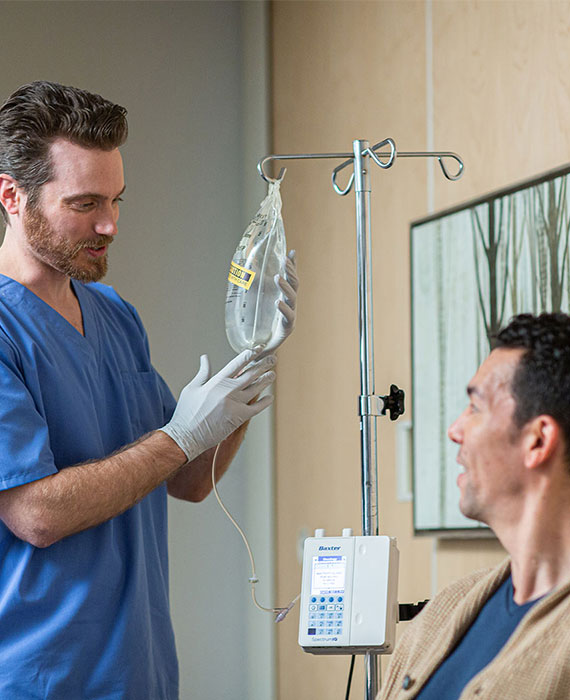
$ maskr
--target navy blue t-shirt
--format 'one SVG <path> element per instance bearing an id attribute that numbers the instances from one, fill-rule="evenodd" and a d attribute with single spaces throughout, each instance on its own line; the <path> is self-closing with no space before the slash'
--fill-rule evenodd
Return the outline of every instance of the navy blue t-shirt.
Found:
<path id="1" fill-rule="evenodd" d="M 514 601 L 514 592 L 511 575 L 482 607 L 477 617 L 455 648 L 436 670 L 417 696 L 415 700 L 457 700 L 468 683 L 486 666 L 496 657 L 524 616 L 539 599 L 518 606 Z"/>

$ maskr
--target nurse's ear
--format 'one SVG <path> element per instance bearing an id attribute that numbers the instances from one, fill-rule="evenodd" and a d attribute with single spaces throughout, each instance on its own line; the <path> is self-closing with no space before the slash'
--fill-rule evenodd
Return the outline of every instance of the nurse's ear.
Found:
<path id="1" fill-rule="evenodd" d="M 16 215 L 22 211 L 23 211 L 24 199 L 23 194 L 16 181 L 12 176 L 4 173 L 0 173 L 0 203 L 9 215 Z"/>

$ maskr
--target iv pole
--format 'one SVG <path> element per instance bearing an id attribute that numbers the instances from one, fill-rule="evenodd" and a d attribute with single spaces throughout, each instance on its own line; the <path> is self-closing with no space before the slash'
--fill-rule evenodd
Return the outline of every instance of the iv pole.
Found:
<path id="1" fill-rule="evenodd" d="M 397 152 L 395 142 L 390 137 L 370 147 L 367 140 L 353 140 L 353 153 L 297 154 L 270 155 L 260 160 L 257 167 L 262 178 L 269 183 L 275 181 L 266 174 L 264 167 L 269 161 L 303 159 L 344 159 L 333 171 L 332 178 L 333 189 L 341 196 L 348 194 L 354 185 L 356 201 L 357 265 L 359 320 L 359 340 L 361 391 L 359 398 L 359 409 L 361 433 L 362 525 L 362 535 L 379 535 L 377 472 L 377 417 L 389 411 L 393 421 L 403 412 L 403 392 L 393 385 L 390 397 L 375 396 L 373 311 L 371 251 L 370 204 L 371 190 L 369 169 L 371 159 L 383 170 L 393 165 L 397 157 L 420 157 L 437 158 L 444 175 L 448 180 L 457 180 L 462 176 L 464 165 L 460 157 L 453 152 Z M 366 674 L 365 695 L 366 700 L 374 700 L 380 686 L 380 672 L 377 653 L 365 653 L 365 670 Z M 340 187 L 337 182 L 337 173 L 353 163 L 353 171 L 345 188 Z M 444 158 L 455 160 L 458 164 L 458 171 L 452 175 L 445 166 Z M 286 171 L 282 167 L 277 180 L 282 179 Z M 389 147 L 389 152 L 378 152 L 383 147 Z"/>

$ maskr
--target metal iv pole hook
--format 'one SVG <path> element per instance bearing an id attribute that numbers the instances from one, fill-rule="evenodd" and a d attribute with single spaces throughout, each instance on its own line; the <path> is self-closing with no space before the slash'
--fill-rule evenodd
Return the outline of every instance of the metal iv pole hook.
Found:
<path id="1" fill-rule="evenodd" d="M 281 168 L 279 174 L 277 178 L 272 178 L 265 173 L 264 168 L 264 164 L 268 161 L 272 160 L 274 158 L 272 156 L 268 156 L 258 162 L 257 167 L 258 171 L 261 176 L 268 184 L 275 183 L 281 183 L 285 175 L 287 168 Z"/>
<path id="2" fill-rule="evenodd" d="M 450 152 L 436 154 L 442 170 L 445 177 L 451 181 L 455 181 L 461 178 L 464 168 L 464 164 L 460 157 L 454 153 Z M 451 158 L 455 160 L 459 163 L 459 169 L 455 175 L 451 175 L 448 171 L 442 159 L 443 157 L 447 157 Z"/>
<path id="3" fill-rule="evenodd" d="M 374 161 L 378 166 L 384 169 L 390 168 L 393 164 L 396 158 L 396 145 L 393 139 L 387 137 L 386 139 L 369 148 L 365 151 Z M 377 154 L 376 151 L 386 145 L 390 146 L 390 154 Z M 389 155 L 387 161 L 382 161 L 380 157 L 381 156 Z"/>
<path id="4" fill-rule="evenodd" d="M 346 161 L 333 169 L 332 176 L 332 182 L 333 188 L 338 195 L 344 196 L 351 191 L 354 180 L 354 172 L 352 172 L 345 188 L 340 187 L 337 182 L 337 174 L 342 170 L 353 163 L 353 159 L 351 158 Z"/>
<path id="5" fill-rule="evenodd" d="M 361 155 L 369 155 L 377 165 L 383 169 L 389 169 L 393 164 L 397 155 L 395 142 L 390 137 L 373 146 L 365 149 Z M 353 163 L 354 159 L 350 158 L 335 168 L 332 174 L 332 181 L 333 187 L 336 193 L 342 196 L 346 195 L 351 191 L 354 180 L 354 173 L 352 173 L 347 184 L 343 189 L 337 182 L 337 175 L 342 170 Z M 376 150 L 385 146 L 390 146 L 390 153 L 376 154 Z M 387 160 L 381 160 L 380 156 L 387 157 Z"/>

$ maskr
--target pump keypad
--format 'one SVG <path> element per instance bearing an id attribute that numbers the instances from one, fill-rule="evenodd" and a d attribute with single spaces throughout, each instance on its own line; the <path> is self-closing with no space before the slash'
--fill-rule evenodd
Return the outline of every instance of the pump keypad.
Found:
<path id="1" fill-rule="evenodd" d="M 308 635 L 315 636 L 337 636 L 343 634 L 344 610 L 344 597 L 336 595 L 332 596 L 311 596 L 308 608 Z"/>

